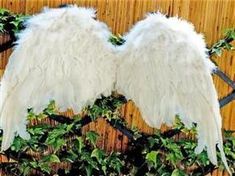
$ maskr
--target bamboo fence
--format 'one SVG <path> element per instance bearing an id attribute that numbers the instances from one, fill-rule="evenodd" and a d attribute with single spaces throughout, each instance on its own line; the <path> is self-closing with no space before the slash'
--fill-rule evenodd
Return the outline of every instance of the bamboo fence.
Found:
<path id="1" fill-rule="evenodd" d="M 97 9 L 97 16 L 100 21 L 104 21 L 110 28 L 114 34 L 123 34 L 129 30 L 136 22 L 144 18 L 146 13 L 159 11 L 170 16 L 174 16 L 177 15 L 192 22 L 195 26 L 197 31 L 204 34 L 208 46 L 210 46 L 221 38 L 222 38 L 225 30 L 229 28 L 235 27 L 235 0 L 0 0 L 0 8 L 6 8 L 15 13 L 30 14 L 34 14 L 40 12 L 44 6 L 53 7 L 57 7 L 62 4 L 76 4 L 80 6 L 91 7 Z M 118 131 L 114 129 L 103 120 L 101 119 L 84 127 L 84 131 L 95 130 L 101 135 L 101 139 L 99 141 L 99 146 L 109 151 L 112 150 L 123 150 L 127 147 L 128 139 Z M 153 129 L 147 126 L 142 119 L 139 111 L 132 101 L 129 101 L 126 105 L 122 107 L 122 113 L 130 128 L 134 126 L 143 131 L 148 133 L 152 133 Z M 224 71 L 233 81 L 235 78 L 235 52 L 224 52 L 221 57 L 213 57 L 221 70 Z M 235 101 L 222 108 L 221 111 L 223 119 L 223 127 L 226 129 L 235 130 Z M 220 99 L 232 91 L 230 87 L 217 77 L 213 77 Z M 3 73 L 9 57 L 12 51 L 11 49 L 0 54 L 0 74 Z M 220 171 L 215 171 L 212 176 L 221 176 L 227 174 Z M 0 38 L 0 44 L 9 39 L 5 37 Z M 72 115 L 72 111 L 67 111 L 65 115 Z M 163 126 L 162 129 L 166 129 L 168 127 Z M 0 160 L 4 161 L 3 156 Z"/>

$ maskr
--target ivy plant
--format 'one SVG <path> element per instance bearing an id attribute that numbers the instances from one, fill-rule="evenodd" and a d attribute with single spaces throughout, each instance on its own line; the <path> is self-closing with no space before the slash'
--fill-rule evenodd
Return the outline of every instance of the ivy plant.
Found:
<path id="1" fill-rule="evenodd" d="M 225 37 L 217 42 L 213 45 L 212 46 L 209 51 L 210 56 L 211 55 L 216 54 L 217 56 L 221 56 L 222 52 L 224 49 L 227 50 L 234 50 L 234 48 L 232 44 L 231 43 L 234 39 L 235 41 L 235 28 L 230 28 L 232 29 L 227 29 L 225 32 Z"/>
<path id="2" fill-rule="evenodd" d="M 0 33 L 12 34 L 16 34 L 20 31 L 25 28 L 24 25 L 24 21 L 30 16 L 19 14 L 14 14 L 9 11 L 5 9 L 1 9 L 0 7 Z"/>
<path id="3" fill-rule="evenodd" d="M 132 132 L 138 137 L 131 139 L 128 148 L 124 153 L 114 152 L 108 153 L 97 146 L 97 142 L 99 135 L 94 131 L 90 131 L 82 135 L 77 133 L 77 130 L 83 128 L 79 122 L 82 118 L 76 117 L 73 123 L 67 124 L 58 124 L 54 126 L 49 125 L 46 120 L 48 113 L 53 114 L 58 114 L 58 109 L 55 102 L 51 101 L 47 108 L 41 114 L 34 114 L 33 109 L 29 109 L 28 117 L 28 121 L 37 121 L 37 125 L 28 125 L 27 130 L 31 136 L 30 140 L 25 140 L 17 136 L 8 151 L 1 153 L 13 159 L 17 162 L 11 163 L 2 169 L 8 175 L 51 175 L 55 174 L 60 175 L 73 175 L 77 173 L 82 173 L 78 175 L 170 175 L 168 176 L 199 175 L 205 174 L 216 168 L 210 162 L 205 151 L 198 155 L 193 152 L 197 144 L 194 139 L 184 139 L 174 140 L 174 138 L 167 136 L 159 130 L 156 130 L 154 134 L 150 135 L 142 133 L 135 129 Z M 118 114 L 119 107 L 126 101 L 121 97 L 109 96 L 111 97 L 103 97 L 99 99 L 91 106 L 84 108 L 84 113 L 96 116 L 104 116 L 110 115 L 107 120 L 117 119 L 116 115 L 112 117 L 112 114 Z M 235 167 L 234 163 L 235 155 L 235 138 L 230 131 L 226 131 L 224 138 L 225 141 L 224 146 L 225 153 L 230 167 L 234 172 Z M 181 133 L 187 135 L 197 135 L 196 126 L 194 126 L 190 129 L 186 128 L 177 116 L 172 130 L 180 130 Z M 68 164 L 67 168 L 56 170 L 52 169 L 55 164 L 59 165 Z M 223 165 L 219 157 L 219 167 L 223 169 Z M 124 126 L 127 125 L 121 121 L 117 121 Z"/>

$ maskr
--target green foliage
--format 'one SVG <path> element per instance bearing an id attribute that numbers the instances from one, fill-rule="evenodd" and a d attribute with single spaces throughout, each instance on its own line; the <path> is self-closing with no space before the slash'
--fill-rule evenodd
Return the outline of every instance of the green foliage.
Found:
<path id="1" fill-rule="evenodd" d="M 157 164 L 157 157 L 159 153 L 158 151 L 152 151 L 148 153 L 147 153 L 146 157 L 145 157 L 148 162 L 153 163 L 156 168 Z"/>
<path id="2" fill-rule="evenodd" d="M 234 48 L 231 43 L 234 39 L 235 41 L 235 28 L 230 28 L 232 29 L 227 29 L 225 32 L 225 36 L 224 38 L 220 40 L 211 47 L 209 51 L 211 55 L 216 54 L 217 56 L 221 56 L 223 49 L 228 50 L 233 50 Z"/>
<path id="3" fill-rule="evenodd" d="M 119 33 L 118 35 L 114 36 L 116 35 L 112 35 L 109 39 L 109 43 L 110 41 L 113 45 L 118 46 L 123 44 L 124 42 L 125 44 L 125 41 Z"/>
<path id="4" fill-rule="evenodd" d="M 86 140 L 87 140 L 94 146 L 96 146 L 96 143 L 99 135 L 95 132 L 94 131 L 90 131 L 86 133 Z"/>
<path id="5" fill-rule="evenodd" d="M 24 24 L 23 26 L 24 21 L 29 17 L 24 15 L 19 15 L 13 14 L 7 10 L 5 9 L 0 9 L 0 33 L 16 34 L 17 33 L 21 30 L 24 29 Z"/>
<path id="6" fill-rule="evenodd" d="M 182 170 L 176 169 L 172 172 L 171 176 L 185 176 L 185 174 Z"/>
<path id="7" fill-rule="evenodd" d="M 101 97 L 101 98 L 96 100 L 93 106 L 89 106 L 85 108 L 84 107 L 84 112 L 90 116 L 93 120 L 96 120 L 97 117 L 105 117 L 110 120 L 113 119 L 120 120 L 119 115 L 118 107 L 127 101 L 125 99 L 123 96 L 114 97 L 116 96 L 110 96 L 108 97 Z"/>
<path id="8" fill-rule="evenodd" d="M 134 128 L 133 129 L 134 136 L 138 136 L 132 141 L 130 141 L 130 146 L 126 152 L 122 153 L 115 152 L 107 153 L 102 149 L 98 148 L 96 144 L 99 138 L 99 134 L 93 131 L 90 131 L 81 136 L 74 132 L 82 127 L 79 123 L 80 116 L 77 116 L 72 124 L 58 124 L 53 127 L 45 123 L 47 114 L 53 114 L 57 112 L 56 104 L 52 101 L 42 113 L 38 114 L 34 114 L 32 109 L 29 110 L 28 120 L 39 121 L 36 125 L 26 127 L 31 136 L 31 139 L 25 140 L 17 136 L 7 154 L 14 155 L 14 152 L 19 154 L 16 165 L 7 167 L 3 170 L 8 174 L 17 175 L 30 175 L 33 171 L 37 171 L 41 175 L 50 175 L 54 174 L 63 175 L 72 175 L 76 173 L 82 173 L 82 175 L 139 175 L 165 175 L 173 176 L 196 175 L 202 175 L 208 171 L 202 168 L 215 167 L 211 164 L 205 151 L 198 155 L 193 152 L 196 146 L 196 141 L 191 139 L 185 139 L 175 140 L 164 135 L 158 130 L 152 135 L 143 134 Z M 84 109 L 84 113 L 93 115 L 102 109 L 102 113 L 98 116 L 105 115 L 109 112 L 111 116 L 106 120 L 115 120 L 118 113 L 118 109 L 121 104 L 125 102 L 121 97 L 103 97 L 97 100 L 94 105 Z M 235 138 L 231 132 L 225 132 L 225 138 L 224 149 L 230 167 L 233 171 L 235 167 L 234 162 L 235 157 Z M 172 130 L 179 130 L 186 135 L 196 135 L 195 124 L 189 129 L 184 126 L 177 116 Z M 67 163 L 71 165 L 71 169 L 52 170 L 52 165 L 61 163 Z M 29 153 L 27 152 L 40 153 L 40 157 L 26 157 L 22 154 Z M 220 168 L 223 168 L 223 164 L 218 153 Z M 192 167 L 197 168 L 189 171 L 187 168 Z M 9 174 L 9 170 L 15 171 Z M 114 116 L 111 115 L 113 113 L 117 114 Z"/>

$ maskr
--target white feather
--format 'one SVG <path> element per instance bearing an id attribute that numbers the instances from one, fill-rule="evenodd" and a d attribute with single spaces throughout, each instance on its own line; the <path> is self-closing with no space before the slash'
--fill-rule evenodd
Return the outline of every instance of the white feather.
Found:
<path id="1" fill-rule="evenodd" d="M 133 100 L 139 108 L 145 121 L 149 126 L 159 128 L 162 122 L 172 126 L 176 115 L 180 115 L 183 122 L 187 127 L 192 126 L 192 123 L 197 123 L 198 131 L 198 145 L 194 152 L 199 153 L 206 148 L 210 161 L 217 166 L 216 149 L 217 144 L 219 148 L 225 165 L 229 171 L 223 148 L 223 144 L 221 130 L 221 117 L 219 109 L 218 99 L 211 75 L 211 71 L 214 67 L 213 63 L 207 58 L 205 43 L 202 36 L 196 33 L 193 26 L 187 22 L 175 17 L 171 18 L 166 18 L 161 13 L 148 15 L 146 19 L 137 23 L 133 28 L 125 37 L 126 41 L 125 45 L 120 47 L 120 52 L 121 58 L 118 69 L 117 80 L 117 90 L 128 98 Z"/>
<path id="2" fill-rule="evenodd" d="M 21 137 L 25 138 L 29 137 L 26 131 L 26 122 L 27 108 L 33 107 L 36 113 L 41 112 L 46 106 L 51 99 L 55 100 L 61 110 L 69 108 L 73 108 L 75 112 L 79 112 L 82 107 L 93 102 L 101 94 L 109 95 L 112 92 L 115 75 L 113 71 L 115 66 L 112 51 L 112 45 L 107 42 L 111 34 L 106 25 L 93 19 L 95 16 L 93 9 L 78 8 L 74 7 L 59 9 L 50 9 L 34 17 L 29 20 L 27 29 L 21 34 L 16 47 L 10 58 L 1 82 L 1 102 L 0 106 L 1 110 L 1 126 L 4 132 L 1 150 L 5 150 L 9 147 L 13 140 L 15 133 L 18 133 Z"/>

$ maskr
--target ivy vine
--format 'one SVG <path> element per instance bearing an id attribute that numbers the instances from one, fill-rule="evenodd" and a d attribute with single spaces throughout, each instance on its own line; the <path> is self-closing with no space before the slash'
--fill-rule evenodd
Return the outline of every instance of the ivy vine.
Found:
<path id="1" fill-rule="evenodd" d="M 210 162 L 205 151 L 198 155 L 193 152 L 197 144 L 194 138 L 184 138 L 177 140 L 158 130 L 152 135 L 148 135 L 132 129 L 133 134 L 135 137 L 130 141 L 128 149 L 124 153 L 114 152 L 108 153 L 101 149 L 96 144 L 99 136 L 95 131 L 90 131 L 82 135 L 81 132 L 82 125 L 80 124 L 82 117 L 78 115 L 73 116 L 73 122 L 69 124 L 58 124 L 54 126 L 49 125 L 47 119 L 48 114 L 58 114 L 58 110 L 54 101 L 51 101 L 47 108 L 41 114 L 34 114 L 33 109 L 29 109 L 28 117 L 28 121 L 36 125 L 28 125 L 27 130 L 31 136 L 30 140 L 25 140 L 17 136 L 14 141 L 11 147 L 3 154 L 16 161 L 12 163 L 9 163 L 2 168 L 7 175 L 51 175 L 55 174 L 60 175 L 136 175 L 165 175 L 173 176 L 196 175 L 203 175 L 211 171 L 216 168 Z M 97 99 L 93 106 L 89 106 L 83 110 L 83 114 L 90 115 L 94 121 L 100 116 L 106 117 L 107 121 L 116 120 L 116 122 L 125 125 L 120 117 L 119 109 L 122 104 L 126 102 L 122 97 L 110 96 Z M 225 131 L 224 142 L 225 140 L 224 149 L 228 161 L 229 166 L 234 172 L 235 166 L 234 162 L 235 158 L 235 138 L 230 131 Z M 180 120 L 177 116 L 172 130 L 178 130 L 187 136 L 196 136 L 196 126 L 190 129 L 185 128 Z M 66 164 L 67 167 L 56 170 L 52 169 L 54 164 Z M 223 169 L 223 164 L 221 161 L 219 152 L 218 150 L 219 167 Z"/>
<path id="2" fill-rule="evenodd" d="M 13 34 L 13 35 L 17 33 L 21 30 L 24 29 L 24 23 L 23 23 L 28 17 L 29 16 L 18 14 L 14 14 L 9 11 L 6 9 L 1 9 L 0 7 L 0 33 Z"/>

